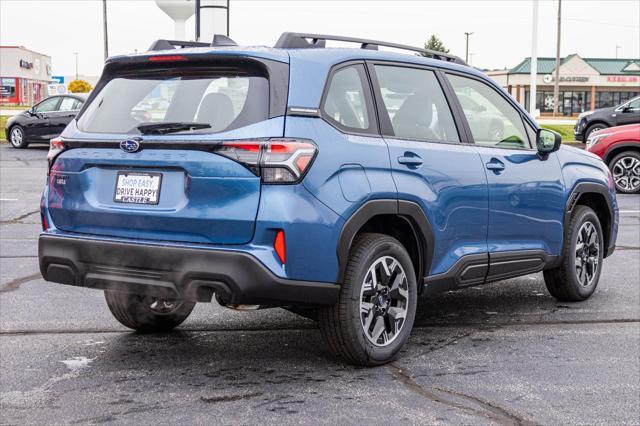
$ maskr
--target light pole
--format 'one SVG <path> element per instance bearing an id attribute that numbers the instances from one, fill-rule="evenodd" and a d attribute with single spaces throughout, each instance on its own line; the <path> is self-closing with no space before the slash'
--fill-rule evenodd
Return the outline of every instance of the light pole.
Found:
<path id="1" fill-rule="evenodd" d="M 616 51 L 615 58 L 618 59 L 618 50 L 623 46 L 617 45 L 615 47 Z"/>
<path id="2" fill-rule="evenodd" d="M 79 52 L 73 52 L 73 53 L 75 56 L 75 80 L 78 80 L 79 75 L 78 72 L 78 58 Z"/>
<path id="3" fill-rule="evenodd" d="M 560 57 L 561 35 L 561 1 L 563 0 L 558 0 L 557 28 L 557 42 L 556 49 L 555 70 L 554 97 L 553 116 L 556 116 L 559 110 L 559 79 Z"/>
<path id="4" fill-rule="evenodd" d="M 108 39 L 107 18 L 107 5 L 106 0 L 102 0 L 103 6 L 103 27 L 104 49 L 104 56 L 105 62 L 108 57 Z"/>
<path id="5" fill-rule="evenodd" d="M 537 84 L 537 49 L 538 27 L 538 0 L 533 0 L 532 23 L 532 46 L 530 70 L 530 86 L 529 107 L 529 111 L 532 117 L 536 117 Z"/>
<path id="6" fill-rule="evenodd" d="M 469 36 L 473 34 L 473 32 L 465 32 L 466 39 L 465 62 L 468 63 L 469 61 Z"/>

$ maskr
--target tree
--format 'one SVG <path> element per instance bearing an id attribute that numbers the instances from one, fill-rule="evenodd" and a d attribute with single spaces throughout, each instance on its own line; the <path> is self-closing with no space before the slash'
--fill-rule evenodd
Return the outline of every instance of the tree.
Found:
<path id="1" fill-rule="evenodd" d="M 427 43 L 424 44 L 424 48 L 429 50 L 436 51 L 444 53 L 449 53 L 449 49 L 447 49 L 443 43 L 439 38 L 434 35 L 430 35 L 432 36 L 428 39 Z M 425 56 L 427 55 L 420 54 L 420 55 Z"/>
<path id="2" fill-rule="evenodd" d="M 87 82 L 83 80 L 74 80 L 69 83 L 69 84 L 67 88 L 68 91 L 72 93 L 87 93 L 91 91 L 92 90 L 92 86 Z"/>

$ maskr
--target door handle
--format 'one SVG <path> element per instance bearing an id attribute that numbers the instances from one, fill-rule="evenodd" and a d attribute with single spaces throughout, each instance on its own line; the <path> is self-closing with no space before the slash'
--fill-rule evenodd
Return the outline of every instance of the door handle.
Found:
<path id="1" fill-rule="evenodd" d="M 415 155 L 406 155 L 410 153 L 405 153 L 405 155 L 397 158 L 398 163 L 403 164 L 409 166 L 419 166 L 423 164 L 423 160 L 418 156 L 414 154 Z"/>
<path id="2" fill-rule="evenodd" d="M 502 171 L 505 169 L 505 165 L 500 160 L 493 158 L 492 158 L 490 162 L 486 163 L 486 168 L 493 171 L 497 173 Z"/>

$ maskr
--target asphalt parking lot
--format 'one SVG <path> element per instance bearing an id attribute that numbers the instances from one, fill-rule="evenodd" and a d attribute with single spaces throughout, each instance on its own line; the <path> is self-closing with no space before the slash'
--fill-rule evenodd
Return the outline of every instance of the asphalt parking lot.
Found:
<path id="1" fill-rule="evenodd" d="M 39 275 L 37 263 L 37 238 L 40 228 L 38 205 L 46 170 L 46 149 L 34 147 L 22 152 L 0 144 L 0 424 L 102 423 L 173 424 L 181 423 L 382 424 L 417 423 L 496 424 L 638 424 L 640 420 L 640 196 L 620 196 L 621 222 L 616 254 L 606 260 L 598 290 L 592 299 L 579 304 L 558 303 L 547 294 L 541 273 L 421 300 L 416 327 L 400 358 L 391 365 L 370 369 L 356 368 L 335 362 L 324 347 L 315 323 L 280 309 L 244 313 L 228 310 L 215 304 L 199 304 L 190 318 L 175 332 L 163 335 L 137 335 L 120 326 L 109 313 L 102 292 L 47 283 Z"/>

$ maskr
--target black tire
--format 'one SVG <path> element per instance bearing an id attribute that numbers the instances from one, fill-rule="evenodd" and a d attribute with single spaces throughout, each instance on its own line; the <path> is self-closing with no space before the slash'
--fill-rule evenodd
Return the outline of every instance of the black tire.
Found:
<path id="1" fill-rule="evenodd" d="M 544 279 L 549 293 L 559 301 L 570 302 L 576 302 L 588 299 L 594 292 L 597 286 L 602 269 L 603 253 L 605 246 L 600 222 L 596 214 L 589 206 L 577 205 L 573 211 L 565 232 L 565 247 L 562 254 L 561 264 L 556 268 L 544 271 Z M 584 253 L 581 248 L 577 247 L 578 241 L 581 237 L 580 232 L 587 223 L 591 223 L 596 232 L 598 249 L 594 257 L 593 251 L 587 247 L 589 259 L 593 257 L 598 260 L 595 268 L 584 263 L 579 270 L 577 264 L 584 261 Z M 587 282 L 581 282 L 579 276 L 583 277 L 587 274 Z M 593 279 L 588 279 L 588 272 L 593 271 Z"/>
<path id="2" fill-rule="evenodd" d="M 124 326 L 140 332 L 148 333 L 169 331 L 181 324 L 191 313 L 196 303 L 181 301 L 164 301 L 148 296 L 116 292 L 105 290 L 105 296 L 108 307 L 115 318 Z M 175 308 L 155 309 L 150 308 L 154 301 L 161 303 L 166 302 L 175 304 Z"/>
<path id="3" fill-rule="evenodd" d="M 319 309 L 318 318 L 321 332 L 331 352 L 348 363 L 366 366 L 373 366 L 388 363 L 395 358 L 409 337 L 414 321 L 417 302 L 417 284 L 413 265 L 407 251 L 395 238 L 382 234 L 369 233 L 358 235 L 351 248 L 344 280 L 341 287 L 338 301 L 335 305 Z M 393 281 L 399 283 L 395 287 L 389 284 L 387 292 L 380 296 L 374 286 L 365 288 L 365 280 L 372 269 L 374 276 L 377 272 L 376 265 L 380 266 L 391 272 L 385 276 L 380 275 L 376 280 L 382 283 Z M 361 299 L 367 299 L 371 308 L 361 311 Z M 384 330 L 381 335 L 376 333 L 380 316 Z M 377 341 L 383 340 L 382 344 L 373 342 L 374 334 L 380 336 Z M 368 330 L 371 336 L 365 334 L 365 323 L 369 324 Z M 399 313 L 392 314 L 391 308 L 395 312 L 402 311 L 405 316 L 401 318 Z M 386 267 L 380 262 L 385 262 Z"/>
<path id="4" fill-rule="evenodd" d="M 591 133 L 597 130 L 600 130 L 609 127 L 602 123 L 596 123 L 591 125 L 585 130 L 584 134 L 583 143 L 586 143 Z"/>
<path id="5" fill-rule="evenodd" d="M 24 130 L 23 126 L 17 125 L 12 126 L 8 131 L 7 138 L 10 143 L 14 148 L 19 149 L 24 149 L 28 147 L 28 144 Z"/>
<path id="6" fill-rule="evenodd" d="M 612 159 L 609 163 L 609 167 L 614 177 L 615 186 L 618 192 L 626 194 L 640 194 L 640 152 L 634 151 L 627 151 L 619 154 Z M 615 174 L 621 172 L 625 174 L 626 181 L 617 178 Z M 636 166 L 631 169 L 624 166 L 631 163 Z M 634 159 L 638 163 L 633 163 Z"/>

